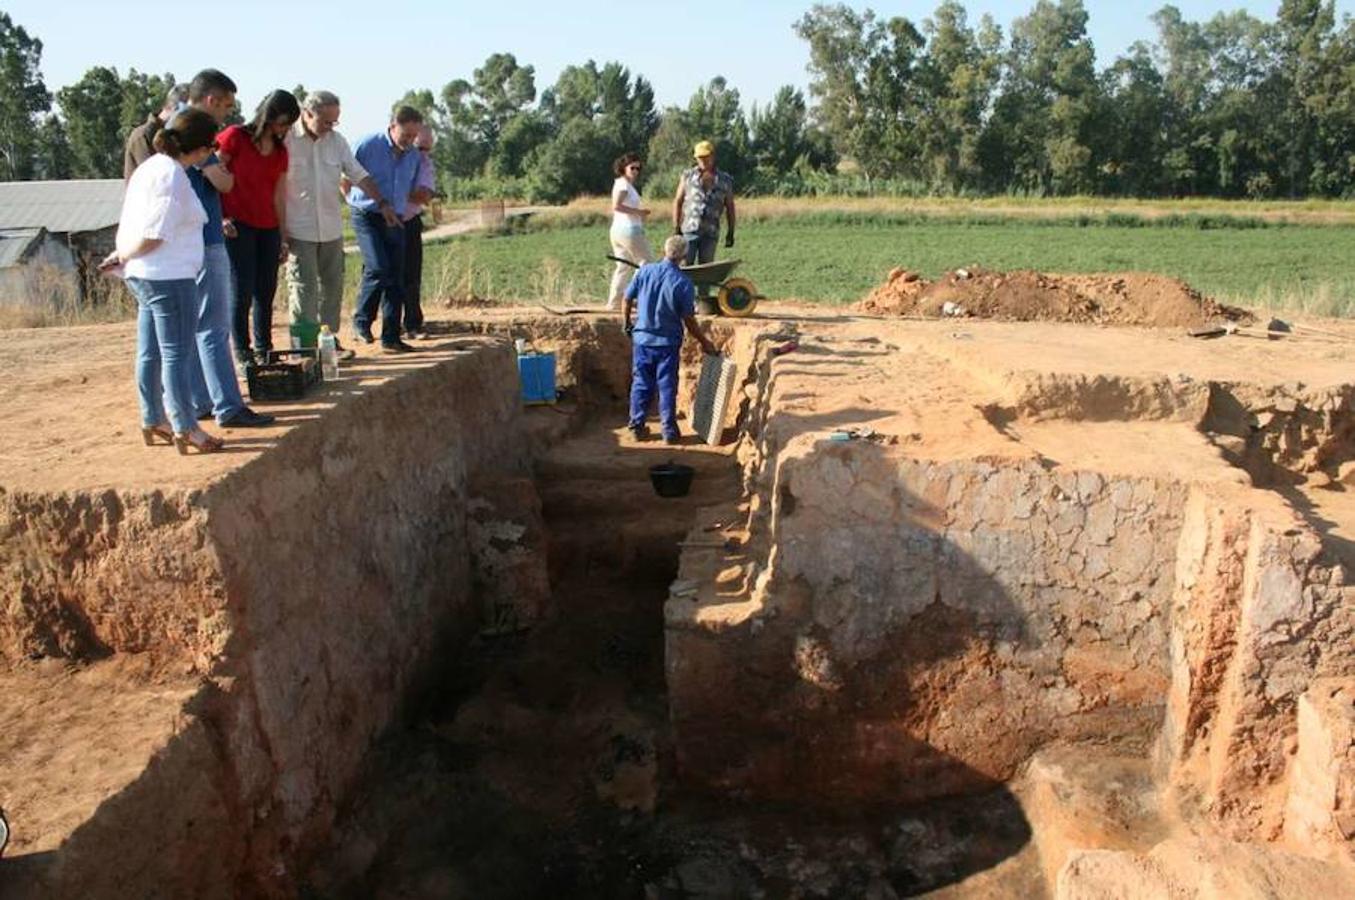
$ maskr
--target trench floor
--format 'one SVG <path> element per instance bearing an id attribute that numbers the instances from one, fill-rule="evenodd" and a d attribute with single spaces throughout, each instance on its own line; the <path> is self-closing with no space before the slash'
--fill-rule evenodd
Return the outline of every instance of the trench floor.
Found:
<path id="1" fill-rule="evenodd" d="M 1002 896 L 1040 897 L 1044 892 L 1026 821 L 1014 797 L 1005 790 L 916 810 L 874 811 L 867 817 L 829 820 L 802 810 L 759 807 L 684 792 L 673 766 L 664 683 L 662 607 L 678 567 L 679 541 L 717 523 L 714 508 L 739 498 L 739 471 L 729 448 L 634 443 L 624 431 L 595 423 L 548 450 L 536 471 L 550 539 L 553 614 L 527 634 L 480 638 L 450 666 L 451 675 L 417 722 L 387 738 L 373 754 L 367 776 L 337 827 L 335 843 L 308 876 L 308 896 L 319 898 L 469 898 L 894 897 L 939 890 L 936 896 L 983 896 L 1000 883 Z M 658 499 L 648 486 L 647 466 L 672 458 L 697 468 L 691 495 L 677 500 Z"/>
<path id="2" fill-rule="evenodd" d="M 0 663 L 0 802 L 11 828 L 11 840 L 5 851 L 0 896 L 7 884 L 17 889 L 31 866 L 35 875 L 65 838 L 89 818 L 100 804 L 139 778 L 155 753 L 174 737 L 182 721 L 184 704 L 199 688 L 195 678 L 155 669 L 148 659 L 133 655 L 116 657 L 86 665 L 73 665 L 57 659 Z"/>

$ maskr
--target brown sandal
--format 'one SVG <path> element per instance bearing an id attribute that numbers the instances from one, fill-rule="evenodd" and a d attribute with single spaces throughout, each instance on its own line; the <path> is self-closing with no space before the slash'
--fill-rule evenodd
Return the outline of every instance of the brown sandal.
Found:
<path id="1" fill-rule="evenodd" d="M 163 423 L 152 426 L 144 426 L 140 429 L 145 446 L 155 446 L 158 439 L 166 445 L 173 445 L 176 437 L 168 425 Z"/>
<path id="2" fill-rule="evenodd" d="M 215 453 L 221 451 L 224 446 L 224 441 L 219 438 L 212 436 L 201 430 L 197 430 L 184 434 L 176 434 L 173 439 L 180 455 L 189 455 L 190 447 L 194 449 L 199 454 Z"/>

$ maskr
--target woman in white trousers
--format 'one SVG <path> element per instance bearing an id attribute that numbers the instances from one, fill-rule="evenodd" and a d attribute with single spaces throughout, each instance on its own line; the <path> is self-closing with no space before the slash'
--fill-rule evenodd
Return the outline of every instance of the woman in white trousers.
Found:
<path id="1" fill-rule="evenodd" d="M 642 164 L 637 154 L 627 153 L 615 161 L 613 167 L 616 177 L 611 193 L 613 217 L 609 233 L 613 256 L 641 265 L 652 260 L 652 253 L 644 229 L 645 220 L 652 210 L 640 206 L 640 196 L 635 183 L 642 170 Z M 624 293 L 636 271 L 634 267 L 618 261 L 612 278 L 606 310 L 620 309 Z"/>

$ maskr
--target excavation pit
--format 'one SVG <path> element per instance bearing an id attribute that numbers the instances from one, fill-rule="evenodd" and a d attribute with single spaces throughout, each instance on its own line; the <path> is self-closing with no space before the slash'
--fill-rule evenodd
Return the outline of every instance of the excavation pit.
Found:
<path id="1" fill-rule="evenodd" d="M 491 310 L 437 321 L 430 349 L 409 360 L 372 360 L 219 457 L 181 459 L 130 442 L 129 328 L 5 334 L 4 368 L 26 359 L 27 384 L 1 379 L 16 414 L 2 426 L 4 620 L 0 798 L 16 834 L 0 870 L 0 887 L 58 896 L 904 896 L 1094 897 L 1150 877 L 1174 891 L 1240 871 L 1303 891 L 1348 892 L 1352 645 L 1349 552 L 1355 517 L 1343 479 L 1353 458 L 1348 343 L 1194 341 L 1177 332 L 1054 324 L 895 321 L 788 309 L 785 316 L 711 325 L 743 381 L 722 445 L 637 443 L 622 428 L 629 345 L 605 316 Z M 560 403 L 520 409 L 511 346 L 521 336 L 558 355 Z M 647 470 L 671 459 L 697 471 L 688 497 L 654 497 Z M 62 342 L 97 348 L 68 369 Z"/>

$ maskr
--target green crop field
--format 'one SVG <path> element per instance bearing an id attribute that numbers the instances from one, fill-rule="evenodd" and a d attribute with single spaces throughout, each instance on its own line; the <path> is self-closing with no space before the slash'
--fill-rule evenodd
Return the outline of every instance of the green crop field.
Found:
<path id="1" fill-rule="evenodd" d="M 740 225 L 735 255 L 744 261 L 737 274 L 750 278 L 767 297 L 841 304 L 857 302 L 898 265 L 932 278 L 957 267 L 1075 272 L 1145 271 L 1178 277 L 1216 299 L 1253 307 L 1300 311 L 1318 315 L 1355 315 L 1355 226 L 1343 216 L 1323 223 L 1274 221 L 1254 216 L 1221 215 L 1207 218 L 1190 211 L 1159 217 L 1105 213 L 1096 216 L 1060 214 L 1040 219 L 1003 213 L 925 214 L 865 210 L 791 211 L 779 215 L 755 209 Z M 519 234 L 466 236 L 428 246 L 424 280 L 426 297 L 583 305 L 604 301 L 611 269 L 605 219 L 592 210 L 581 214 L 546 215 Z M 655 227 L 649 234 L 656 249 L 667 231 Z M 350 281 L 355 282 L 360 266 L 349 265 Z"/>

